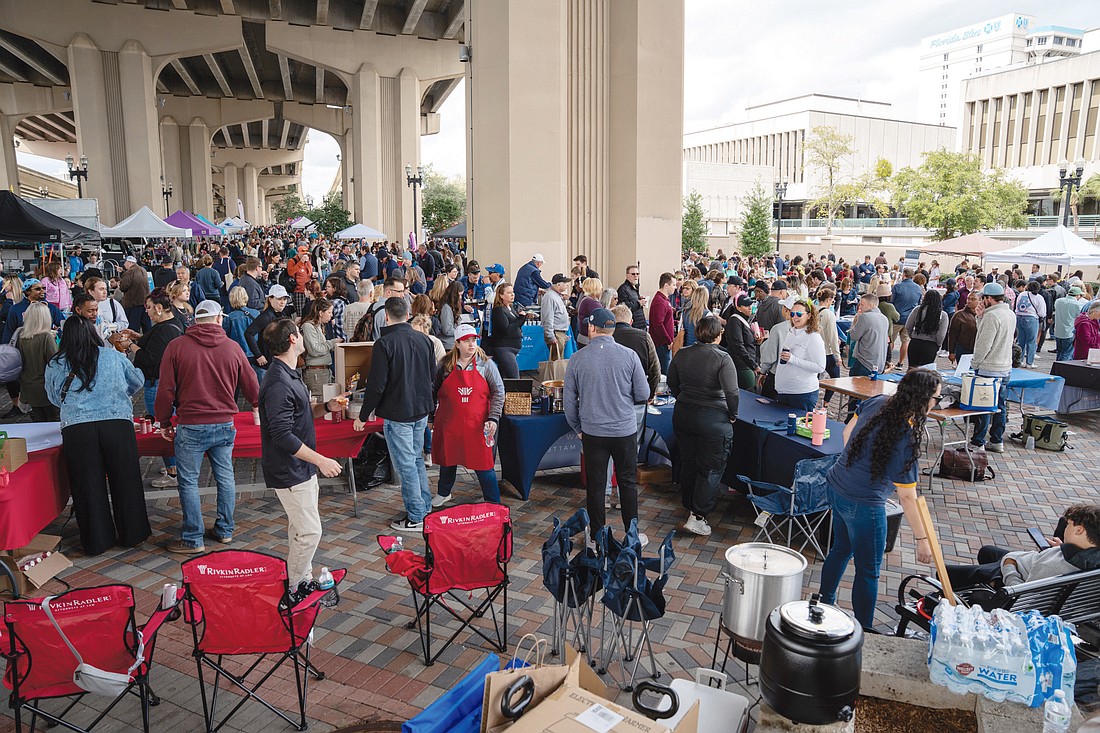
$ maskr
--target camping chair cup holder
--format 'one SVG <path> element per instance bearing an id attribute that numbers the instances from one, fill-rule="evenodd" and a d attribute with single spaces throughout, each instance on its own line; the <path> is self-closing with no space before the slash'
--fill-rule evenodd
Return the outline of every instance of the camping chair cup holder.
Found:
<path id="1" fill-rule="evenodd" d="M 426 666 L 432 666 L 442 653 L 467 629 L 485 641 L 496 651 L 506 651 L 508 638 L 508 566 L 513 550 L 513 537 L 509 509 L 506 505 L 484 502 L 458 505 L 430 512 L 425 516 L 423 534 L 426 553 L 420 555 L 409 550 L 392 551 L 392 541 L 384 535 L 377 538 L 381 548 L 387 552 L 386 563 L 390 572 L 403 576 L 409 581 L 414 615 L 405 627 L 418 630 Z M 432 611 L 438 607 L 460 624 L 433 653 Z M 493 620 L 491 632 L 474 625 L 474 621 L 486 618 Z M 471 600 L 475 591 L 485 591 L 481 601 Z M 498 600 L 502 601 L 500 619 L 497 610 Z"/>
<path id="2" fill-rule="evenodd" d="M 149 680 L 157 635 L 162 624 L 179 617 L 178 603 L 183 593 L 177 593 L 176 603 L 166 608 L 160 604 L 143 626 L 136 625 L 133 587 L 127 585 L 113 584 L 98 587 L 73 589 L 63 594 L 45 599 L 8 601 L 4 608 L 4 623 L 8 633 L 0 644 L 0 654 L 8 662 L 3 684 L 11 690 L 9 705 L 13 710 L 16 733 L 23 731 L 22 711 L 31 711 L 30 730 L 35 730 L 39 716 L 51 727 L 58 725 L 78 733 L 86 733 L 97 725 L 125 698 L 132 695 L 140 699 L 143 731 L 150 731 L 150 708 L 161 702 L 151 688 Z M 95 696 L 110 698 L 110 703 L 85 728 L 65 719 L 75 706 L 91 693 L 78 684 L 76 678 L 78 659 L 82 669 L 90 667 L 117 676 L 113 681 L 120 690 L 117 694 Z M 63 698 L 71 701 L 59 713 L 48 712 L 42 706 L 43 701 Z"/>
<path id="3" fill-rule="evenodd" d="M 223 550 L 196 557 L 183 563 L 183 619 L 191 626 L 206 732 L 211 733 L 220 729 L 250 700 L 260 704 L 298 730 L 307 729 L 306 710 L 309 678 L 324 680 L 324 674 L 309 660 L 313 631 L 324 600 L 344 579 L 347 570 L 333 569 L 334 589 L 317 589 L 292 606 L 285 560 L 265 553 L 236 550 Z M 287 662 L 293 665 L 297 707 L 296 720 L 260 696 L 257 691 Z M 231 710 L 218 721 L 218 703 L 220 683 L 223 679 L 243 694 Z M 256 657 L 239 675 L 225 669 L 224 658 L 237 656 Z M 275 662 L 264 672 L 258 670 L 268 657 L 275 657 Z M 214 676 L 208 685 L 207 671 L 213 671 Z"/>

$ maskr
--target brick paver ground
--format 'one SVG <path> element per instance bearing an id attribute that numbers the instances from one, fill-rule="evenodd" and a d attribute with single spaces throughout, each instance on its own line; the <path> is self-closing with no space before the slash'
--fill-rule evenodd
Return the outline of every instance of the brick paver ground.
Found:
<path id="1" fill-rule="evenodd" d="M 463 635 L 432 668 L 423 666 L 417 633 L 404 628 L 412 613 L 406 580 L 388 574 L 375 538 L 402 509 L 399 488 L 386 485 L 360 494 L 360 517 L 354 518 L 345 485 L 326 479 L 321 499 L 325 533 L 316 562 L 349 569 L 340 606 L 321 615 L 313 658 L 328 676 L 311 687 L 308 713 L 315 732 L 368 721 L 405 720 L 432 702 L 485 656 L 485 648 Z M 929 501 L 948 560 L 969 561 L 983 543 L 1029 548 L 1026 527 L 1052 528 L 1063 507 L 1077 501 L 1096 499 L 1094 457 L 1100 453 L 1100 412 L 1070 417 L 1074 432 L 1069 453 L 1029 451 L 1006 442 L 1006 454 L 990 456 L 998 478 L 982 484 L 936 481 Z M 673 677 L 690 677 L 697 666 L 708 665 L 723 597 L 719 575 L 724 549 L 754 537 L 751 507 L 743 498 L 723 498 L 711 520 L 715 532 L 706 540 L 678 531 L 675 543 L 678 560 L 667 588 L 668 611 L 651 631 L 659 665 Z M 553 516 L 565 516 L 584 502 L 576 469 L 539 473 L 529 502 L 521 502 L 513 489 L 504 490 L 516 528 L 516 554 L 510 568 L 511 644 L 527 633 L 551 635 L 550 602 L 541 582 L 540 548 Z M 149 508 L 154 534 L 143 548 L 111 551 L 99 557 L 84 557 L 79 550 L 74 523 L 60 519 L 46 531 L 63 534 L 62 549 L 76 565 L 60 577 L 73 586 L 119 581 L 132 584 L 138 591 L 140 619 L 148 615 L 164 582 L 179 581 L 179 557 L 161 548 L 176 535 L 179 524 L 178 498 L 150 498 Z M 200 730 L 202 719 L 189 628 L 181 622 L 163 627 L 157 646 L 154 685 L 163 702 L 153 711 L 153 730 Z M 285 553 L 285 516 L 272 492 L 246 490 L 237 500 L 235 547 Z M 890 605 L 900 579 L 911 572 L 928 570 L 915 562 L 911 532 L 903 525 L 896 549 L 887 555 L 880 586 L 878 629 L 889 632 L 895 621 Z M 641 526 L 655 542 L 684 520 L 676 486 L 644 487 L 640 501 Z M 248 703 L 225 731 L 285 730 L 287 726 L 259 706 Z M 137 704 L 122 702 L 97 731 L 132 730 L 141 723 Z M 260 482 L 257 461 L 236 461 L 238 485 Z M 278 676 L 273 687 L 275 698 L 292 708 L 293 687 L 288 674 Z M 457 497 L 472 500 L 480 496 L 474 476 L 460 471 Z M 807 594 L 818 587 L 820 561 L 811 564 L 803 589 Z M 142 459 L 149 480 L 159 474 L 160 459 Z M 213 512 L 213 496 L 208 494 L 202 503 L 208 523 Z M 0 731 L 14 730 L 9 710 L 4 710 Z M 406 537 L 407 548 L 423 549 L 420 538 Z M 61 592 L 65 586 L 54 580 L 42 592 Z M 1044 352 L 1037 368 L 1047 371 L 1051 357 Z M 210 485 L 207 467 L 200 484 Z M 850 603 L 845 588 L 840 603 Z"/>

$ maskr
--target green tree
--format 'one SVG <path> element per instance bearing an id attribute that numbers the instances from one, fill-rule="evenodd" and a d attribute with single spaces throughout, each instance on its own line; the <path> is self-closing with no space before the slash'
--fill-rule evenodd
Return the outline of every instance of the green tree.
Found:
<path id="1" fill-rule="evenodd" d="M 279 201 L 274 204 L 273 209 L 273 214 L 275 221 L 280 223 L 297 218 L 305 214 L 310 209 L 297 192 L 291 192 L 286 195 Z M 232 202 L 231 207 L 227 201 L 227 206 L 233 210 L 236 206 L 236 202 Z"/>
<path id="2" fill-rule="evenodd" d="M 1081 185 L 1073 189 L 1073 193 L 1070 199 L 1070 211 L 1073 222 L 1074 232 L 1078 232 L 1078 211 L 1080 204 L 1087 200 L 1100 200 L 1100 174 L 1093 174 Z M 1052 199 L 1058 203 L 1064 198 L 1064 188 L 1059 188 L 1050 192 Z"/>
<path id="3" fill-rule="evenodd" d="M 425 229 L 430 232 L 438 232 L 455 225 L 466 217 L 466 188 L 464 179 L 458 176 L 448 177 L 435 171 L 430 164 L 424 166 L 422 194 L 422 222 Z"/>
<path id="4" fill-rule="evenodd" d="M 702 205 L 702 196 L 694 189 L 684 200 L 683 205 L 682 228 L 682 252 L 686 254 L 690 252 L 704 252 L 708 249 L 705 239 L 707 228 L 704 211 Z"/>
<path id="5" fill-rule="evenodd" d="M 315 223 L 319 232 L 329 236 L 352 225 L 350 212 L 343 208 L 342 197 L 339 192 L 332 192 L 324 197 L 321 207 L 308 210 L 303 214 Z"/>
<path id="6" fill-rule="evenodd" d="M 978 158 L 964 153 L 954 153 L 941 148 L 924 154 L 924 162 L 917 168 L 907 167 L 898 172 L 894 180 L 897 206 L 913 224 L 933 230 L 933 240 L 940 241 L 982 230 L 1004 227 L 1023 228 L 1028 224 L 1025 214 L 1028 201 L 1028 189 L 1017 182 L 1007 178 L 1001 168 L 983 172 Z"/>
<path id="7" fill-rule="evenodd" d="M 845 175 L 844 170 L 850 158 L 857 150 L 853 147 L 854 137 L 841 133 L 829 126 L 815 126 L 804 144 L 804 157 L 806 166 L 817 171 L 821 178 L 821 184 L 814 193 L 815 197 L 807 206 L 822 213 L 827 221 L 827 235 L 831 234 L 833 222 L 848 203 L 860 199 L 861 187 L 857 180 Z"/>
<path id="8" fill-rule="evenodd" d="M 742 200 L 744 207 L 741 218 L 741 225 L 739 233 L 740 251 L 745 257 L 759 257 L 772 253 L 774 249 L 771 233 L 772 213 L 772 198 L 759 180 L 753 188 Z"/>

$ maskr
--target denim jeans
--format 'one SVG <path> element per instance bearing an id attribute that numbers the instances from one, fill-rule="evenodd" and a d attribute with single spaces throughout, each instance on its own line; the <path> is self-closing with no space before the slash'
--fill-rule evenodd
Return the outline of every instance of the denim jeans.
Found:
<path id="1" fill-rule="evenodd" d="M 143 393 L 144 404 L 148 415 L 154 415 L 154 406 L 159 380 L 146 380 Z M 170 469 L 175 468 L 176 462 L 174 457 L 164 456 L 162 460 L 165 467 Z"/>
<path id="2" fill-rule="evenodd" d="M 1037 346 L 1037 342 L 1039 323 L 1038 318 L 1030 316 L 1017 316 L 1017 323 L 1018 341 L 1023 352 L 1023 361 L 1025 365 L 1032 365 L 1034 361 Z"/>
<path id="3" fill-rule="evenodd" d="M 384 421 L 383 429 L 394 470 L 400 480 L 403 503 L 410 522 L 419 524 L 431 508 L 431 496 L 423 456 L 424 436 L 427 423 L 427 416 L 411 422 Z"/>
<path id="4" fill-rule="evenodd" d="M 671 357 L 670 345 L 655 346 L 660 366 L 661 374 L 667 375 Z"/>
<path id="5" fill-rule="evenodd" d="M 852 586 L 852 607 L 857 621 L 865 628 L 872 628 L 877 601 L 880 570 L 886 544 L 886 518 L 885 507 L 854 502 L 830 490 L 833 533 L 833 545 L 822 566 L 821 593 L 823 603 L 835 604 L 839 584 L 851 558 L 855 563 L 855 574 Z"/>
<path id="6" fill-rule="evenodd" d="M 198 481 L 203 455 L 209 456 L 215 482 L 217 486 L 217 516 L 213 529 L 215 535 L 220 538 L 231 537 L 234 531 L 235 485 L 232 456 L 236 432 L 232 422 L 216 424 L 182 425 L 177 426 L 174 444 L 177 466 L 178 488 L 183 516 L 181 538 L 184 543 L 194 547 L 204 546 L 204 525 L 198 487 Z"/>
<path id="7" fill-rule="evenodd" d="M 777 400 L 780 404 L 787 405 L 797 410 L 807 412 L 811 411 L 816 407 L 818 399 L 818 391 L 801 394 L 779 394 Z"/>
<path id="8" fill-rule="evenodd" d="M 1004 377 L 998 391 L 998 403 L 996 412 L 985 414 L 977 418 L 978 422 L 972 441 L 972 445 L 979 446 L 985 445 L 987 434 L 991 443 L 1002 443 L 1007 421 L 1008 407 L 1008 400 L 1007 377 Z"/>
<path id="9" fill-rule="evenodd" d="M 1057 347 L 1056 358 L 1057 361 L 1067 361 L 1073 359 L 1074 349 L 1074 338 L 1056 338 L 1056 349 Z"/>
<path id="10" fill-rule="evenodd" d="M 500 489 L 494 469 L 475 470 L 485 502 L 500 503 Z M 441 496 L 450 496 L 457 477 L 457 466 L 440 466 L 437 493 Z"/>

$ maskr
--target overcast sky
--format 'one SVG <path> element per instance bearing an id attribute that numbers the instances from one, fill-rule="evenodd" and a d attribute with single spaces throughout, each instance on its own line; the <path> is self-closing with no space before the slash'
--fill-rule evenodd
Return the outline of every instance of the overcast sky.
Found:
<path id="1" fill-rule="evenodd" d="M 901 117 L 915 115 L 920 38 L 1015 12 L 1036 16 L 1036 26 L 1059 25 L 1084 29 L 1100 27 L 1100 0 L 1019 1 L 979 0 L 924 0 L 904 3 L 881 0 L 750 2 L 743 0 L 685 0 L 685 133 L 738 121 L 747 105 L 815 92 L 890 102 Z M 464 93 L 461 84 L 441 107 L 441 132 L 422 138 L 422 160 L 446 174 L 465 176 Z M 318 200 L 328 191 L 336 171 L 338 149 L 333 138 L 313 130 L 306 148 L 303 189 Z M 20 163 L 54 175 L 62 175 L 65 164 L 19 153 Z"/>

